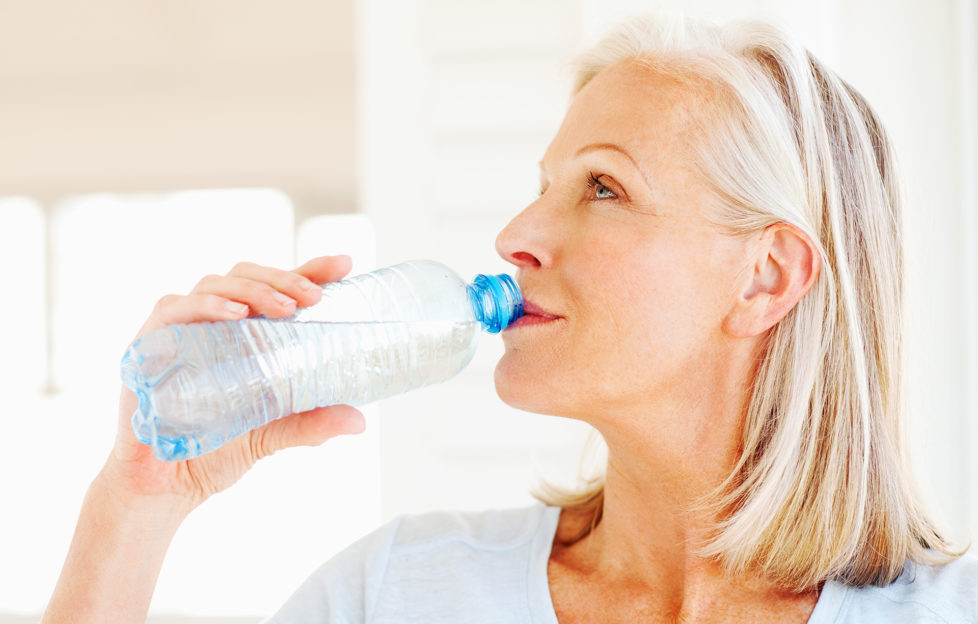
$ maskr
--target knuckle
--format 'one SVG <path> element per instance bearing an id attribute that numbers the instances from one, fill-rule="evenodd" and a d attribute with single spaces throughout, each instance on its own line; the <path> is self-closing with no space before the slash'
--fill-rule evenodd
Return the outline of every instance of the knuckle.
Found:
<path id="1" fill-rule="evenodd" d="M 182 298 L 180 295 L 168 294 L 160 298 L 156 303 L 154 307 L 154 312 L 158 314 L 164 314 L 175 306 Z"/>
<path id="2" fill-rule="evenodd" d="M 242 261 L 237 263 L 233 266 L 229 272 L 229 274 L 238 274 L 245 273 L 257 266 L 255 264 L 247 261 Z"/>
<path id="3" fill-rule="evenodd" d="M 311 284 L 315 284 L 310 280 L 301 274 L 295 273 L 291 273 L 291 283 L 292 287 L 300 290 L 304 290 Z"/>
<path id="4" fill-rule="evenodd" d="M 216 280 L 220 279 L 220 277 L 214 274 L 208 274 L 203 277 L 198 281 L 193 290 L 196 291 L 208 288 Z"/>
<path id="5" fill-rule="evenodd" d="M 262 427 L 252 431 L 249 437 L 249 444 L 251 456 L 256 460 L 262 459 L 276 452 L 270 443 L 267 427 Z"/>
<path id="6" fill-rule="evenodd" d="M 261 283 L 255 285 L 255 294 L 259 297 L 263 299 L 272 299 L 278 291 L 270 285 Z"/>
<path id="7" fill-rule="evenodd" d="M 220 314 L 225 304 L 228 300 L 221 296 L 212 294 L 201 295 L 202 306 L 216 314 Z"/>

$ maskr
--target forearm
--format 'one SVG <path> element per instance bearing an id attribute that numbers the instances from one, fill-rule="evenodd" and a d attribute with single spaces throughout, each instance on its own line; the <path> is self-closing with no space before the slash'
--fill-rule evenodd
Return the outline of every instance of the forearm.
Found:
<path id="1" fill-rule="evenodd" d="M 113 491 L 101 474 L 91 485 L 86 495 L 68 554 L 52 598 L 42 620 L 42 624 L 77 622 L 119 623 L 144 622 L 163 560 L 173 536 L 189 509 L 154 499 L 134 500 Z"/>

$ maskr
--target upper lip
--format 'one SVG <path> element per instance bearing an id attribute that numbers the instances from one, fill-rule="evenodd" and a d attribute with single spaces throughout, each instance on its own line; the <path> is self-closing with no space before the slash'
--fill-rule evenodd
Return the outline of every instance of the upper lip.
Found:
<path id="1" fill-rule="evenodd" d="M 559 318 L 559 316 L 549 312 L 533 302 L 529 300 L 524 300 L 523 309 L 524 307 L 524 315 L 529 315 L 552 319 Z"/>

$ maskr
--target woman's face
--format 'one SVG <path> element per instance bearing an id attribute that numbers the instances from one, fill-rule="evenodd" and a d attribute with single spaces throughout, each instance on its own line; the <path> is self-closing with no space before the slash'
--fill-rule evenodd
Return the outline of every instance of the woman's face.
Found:
<path id="1" fill-rule="evenodd" d="M 498 252 L 517 267 L 517 279 L 527 299 L 529 315 L 502 334 L 507 349 L 496 370 L 496 390 L 508 404 L 531 411 L 578 417 L 653 405 L 657 402 L 700 400 L 704 382 L 723 369 L 726 337 L 722 324 L 747 271 L 743 240 L 724 234 L 706 219 L 711 200 L 706 188 L 692 171 L 694 117 L 704 109 L 698 94 L 626 60 L 601 72 L 576 96 L 560 128 L 541 161 L 541 196 L 513 219 L 496 238 Z"/>

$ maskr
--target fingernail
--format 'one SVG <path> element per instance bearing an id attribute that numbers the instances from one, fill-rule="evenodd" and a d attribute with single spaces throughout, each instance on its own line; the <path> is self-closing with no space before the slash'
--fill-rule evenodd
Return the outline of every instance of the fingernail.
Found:
<path id="1" fill-rule="evenodd" d="M 244 304 L 232 301 L 226 301 L 224 305 L 226 309 L 231 313 L 239 316 L 245 314 L 248 310 L 248 306 Z"/>
<path id="2" fill-rule="evenodd" d="M 308 279 L 303 279 L 305 280 L 300 281 L 299 285 L 301 289 L 306 291 L 311 290 L 318 286 Z"/>
<path id="3" fill-rule="evenodd" d="M 275 292 L 274 297 L 277 301 L 283 305 L 287 306 L 291 305 L 295 305 L 295 300 L 280 292 Z"/>

